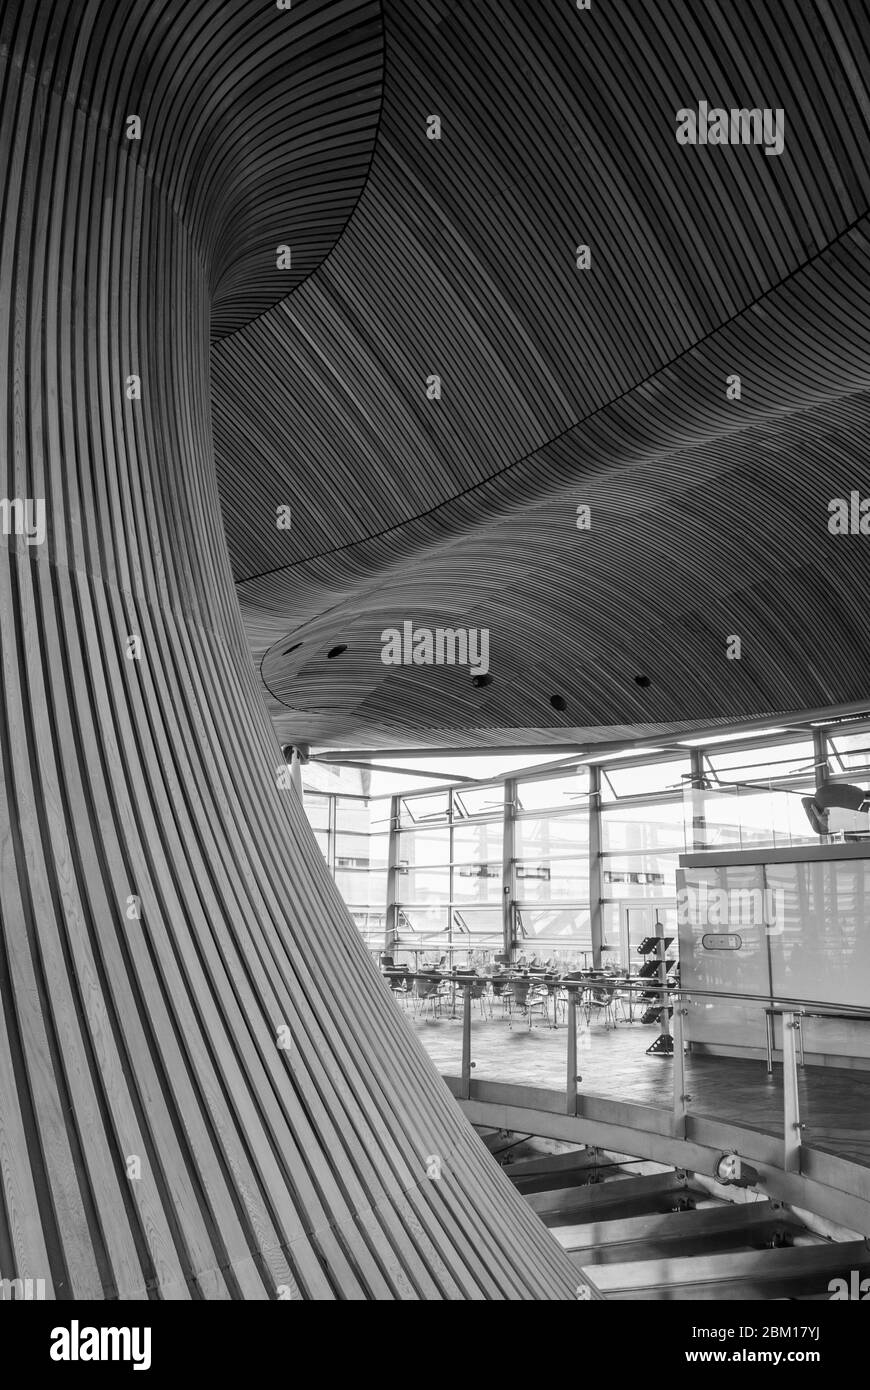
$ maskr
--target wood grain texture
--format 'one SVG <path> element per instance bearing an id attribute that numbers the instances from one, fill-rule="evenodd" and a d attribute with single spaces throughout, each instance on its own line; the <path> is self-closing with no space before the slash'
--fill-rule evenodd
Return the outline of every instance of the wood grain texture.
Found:
<path id="1" fill-rule="evenodd" d="M 213 350 L 212 396 L 219 484 L 245 625 L 281 739 L 348 747 L 583 739 L 595 727 L 750 717 L 865 699 L 870 648 L 865 612 L 870 560 L 867 538 L 828 534 L 828 500 L 867 488 L 870 340 L 868 254 L 870 17 L 864 0 L 797 0 L 788 6 L 631 0 L 578 12 L 572 4 L 479 2 L 417 6 L 386 0 L 386 94 L 375 156 L 364 194 L 340 244 L 303 287 Z M 473 689 L 467 670 L 383 666 L 380 632 L 407 619 L 426 627 L 489 627 L 492 685 Z M 727 108 L 783 108 L 786 145 L 778 157 L 751 146 L 679 146 L 674 113 L 701 100 Z M 294 504 L 289 533 L 263 523 L 278 501 Z M 425 398 L 428 374 L 442 376 L 442 400 Z M 741 375 L 742 400 L 726 400 L 726 377 Z M 442 140 L 425 138 L 429 113 L 441 114 Z M 592 530 L 576 530 L 577 505 L 591 506 Z M 576 269 L 575 247 L 592 247 L 592 269 Z M 742 636 L 742 660 L 726 659 L 728 635 Z M 253 494 L 239 466 L 243 459 L 259 480 Z"/>
<path id="2" fill-rule="evenodd" d="M 366 174 L 380 103 L 380 13 L 368 0 L 293 4 L 292 16 L 255 0 L 7 3 L 1 19 L 0 142 L 4 155 L 0 494 L 46 501 L 45 544 L 3 535 L 0 568 L 0 1277 L 44 1278 L 54 1298 L 574 1299 L 578 1280 L 569 1262 L 491 1161 L 386 992 L 333 885 L 293 791 L 275 785 L 280 754 L 251 664 L 224 540 L 211 441 L 209 350 L 212 339 L 258 319 L 288 288 L 261 259 L 279 220 L 302 245 L 297 274 L 309 276 L 338 239 Z M 142 116 L 142 141 L 125 138 L 128 114 Z M 129 636 L 141 638 L 141 659 L 126 659 Z M 426 1177 L 430 1154 L 441 1159 L 441 1180 Z M 130 376 L 141 378 L 141 400 L 126 394 Z"/>

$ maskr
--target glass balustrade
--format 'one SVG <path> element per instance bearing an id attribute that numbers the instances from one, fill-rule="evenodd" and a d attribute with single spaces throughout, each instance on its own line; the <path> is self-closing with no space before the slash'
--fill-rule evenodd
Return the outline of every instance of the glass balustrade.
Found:
<path id="1" fill-rule="evenodd" d="M 463 972 L 408 971 L 394 997 L 432 1060 L 459 1096 L 632 1125 L 640 1112 L 620 1111 L 618 1103 L 645 1109 L 642 1127 L 650 1127 L 649 1111 L 659 1112 L 652 1127 L 661 1134 L 710 1144 L 712 1134 L 739 1159 L 770 1140 L 776 1165 L 794 1173 L 813 1167 L 807 1151 L 870 1167 L 870 1011 L 858 1008 L 664 986 L 651 980 L 577 970 L 550 976 L 512 971 L 493 976 Z M 734 1020 L 740 1017 L 745 1046 L 734 1048 Z"/>

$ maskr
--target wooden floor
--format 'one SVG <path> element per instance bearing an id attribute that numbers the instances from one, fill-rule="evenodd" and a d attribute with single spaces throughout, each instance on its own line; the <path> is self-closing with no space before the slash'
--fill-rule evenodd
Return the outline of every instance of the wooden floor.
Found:
<path id="1" fill-rule="evenodd" d="M 647 1056 L 646 1049 L 659 1033 L 655 1026 L 623 1023 L 609 1030 L 595 1022 L 578 1030 L 578 1072 L 583 1078 L 578 1092 L 671 1108 L 673 1061 L 666 1056 Z M 764 1061 L 689 1056 L 686 1060 L 687 1092 L 693 1097 L 689 1111 L 774 1135 L 783 1134 L 782 1071 L 778 1064 L 769 1078 Z M 799 1075 L 804 1144 L 870 1166 L 870 1072 L 806 1066 Z M 567 1067 L 567 1030 L 563 1023 L 556 1029 L 515 1022 L 513 1028 L 497 1016 L 484 1020 L 477 1014 L 472 1023 L 473 1079 L 507 1081 L 564 1092 Z M 424 1019 L 408 1011 L 407 1018 L 443 1075 L 459 1075 L 461 1058 L 461 1019 Z"/>

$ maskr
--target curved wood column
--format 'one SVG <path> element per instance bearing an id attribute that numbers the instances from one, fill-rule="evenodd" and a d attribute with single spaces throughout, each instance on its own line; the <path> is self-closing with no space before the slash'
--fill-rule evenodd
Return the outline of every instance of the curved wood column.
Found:
<path id="1" fill-rule="evenodd" d="M 291 36 L 276 37 L 288 17 L 264 4 L 7 5 L 3 25 L 0 137 L 10 155 L 3 218 L 0 496 L 45 501 L 45 540 L 0 537 L 0 1276 L 44 1278 L 54 1298 L 574 1298 L 573 1267 L 494 1165 L 389 999 L 331 880 L 292 788 L 277 785 L 280 756 L 251 668 L 228 563 L 212 461 L 208 360 L 213 299 L 225 328 L 262 309 L 272 280 L 246 260 L 260 232 L 238 225 L 246 179 L 259 160 L 277 169 L 268 111 Z M 334 53 L 335 100 L 360 138 L 344 184 L 359 187 L 376 112 L 352 100 L 356 81 L 370 93 L 377 66 L 369 4 L 335 4 L 336 33 L 362 34 L 359 53 L 314 45 L 312 62 Z M 127 142 L 123 123 L 130 112 L 143 116 L 142 141 Z M 314 160 L 309 175 L 312 199 L 323 172 Z M 293 6 L 303 30 L 312 7 Z M 326 255 L 337 225 L 315 252 Z"/>

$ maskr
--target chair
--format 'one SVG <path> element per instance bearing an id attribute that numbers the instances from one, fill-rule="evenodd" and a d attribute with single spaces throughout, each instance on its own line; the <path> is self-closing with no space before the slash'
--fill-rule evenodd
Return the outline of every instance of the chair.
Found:
<path id="1" fill-rule="evenodd" d="M 409 975 L 395 967 L 385 972 L 393 995 L 406 1007 L 406 1001 L 412 993 L 413 983 Z"/>
<path id="2" fill-rule="evenodd" d="M 492 996 L 494 1000 L 500 1000 L 502 1005 L 502 1017 L 507 1013 L 509 1020 L 512 1014 L 513 992 L 511 985 L 511 981 L 509 977 L 495 975 L 491 977 Z"/>
<path id="3" fill-rule="evenodd" d="M 481 1017 L 485 1019 L 489 997 L 487 991 L 487 979 L 476 979 L 470 987 L 470 993 L 472 1002 L 477 1001 L 480 1009 Z M 490 1006 L 490 1018 L 491 1016 L 491 1004 Z"/>
<path id="4" fill-rule="evenodd" d="M 564 1007 L 564 994 L 558 976 L 544 978 L 543 985 L 546 991 L 546 998 L 549 1021 L 549 1008 L 552 1004 L 553 1016 L 552 1028 L 558 1027 L 560 1002 Z"/>
<path id="5" fill-rule="evenodd" d="M 519 1010 L 525 1012 L 529 1029 L 531 1029 L 533 1013 L 537 1009 L 542 1017 L 546 1015 L 548 995 L 542 981 L 533 977 L 522 977 L 514 980 L 514 1001 Z"/>
<path id="6" fill-rule="evenodd" d="M 429 977 L 417 979 L 416 996 L 418 1003 L 421 1007 L 421 1012 L 425 1015 L 427 1008 L 431 1010 L 433 1021 L 436 1016 L 441 1015 L 443 1000 L 445 996 L 444 983 L 439 977 Z"/>
<path id="7" fill-rule="evenodd" d="M 609 982 L 597 981 L 590 990 L 585 1005 L 587 1024 L 589 1024 L 593 1013 L 597 1014 L 599 1019 L 603 1016 L 605 1028 L 616 1027 L 616 1007 L 617 1001 L 615 984 Z"/>

